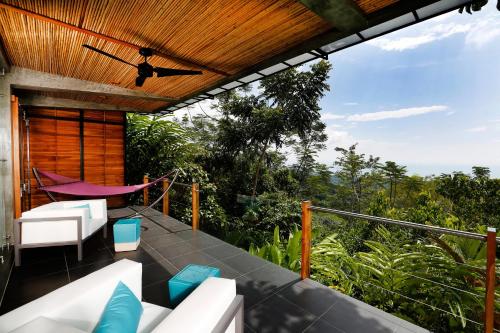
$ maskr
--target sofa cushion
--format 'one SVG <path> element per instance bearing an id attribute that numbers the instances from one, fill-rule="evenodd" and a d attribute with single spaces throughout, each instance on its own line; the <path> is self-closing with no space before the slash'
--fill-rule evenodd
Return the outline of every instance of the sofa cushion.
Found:
<path id="1" fill-rule="evenodd" d="M 33 320 L 10 332 L 11 333 L 31 333 L 35 332 L 40 333 L 52 333 L 56 332 L 61 333 L 81 333 L 86 332 L 81 330 L 59 322 L 55 320 L 43 317 L 38 317 Z"/>
<path id="2" fill-rule="evenodd" d="M 130 289 L 120 281 L 117 286 L 105 308 L 101 318 L 94 332 L 97 333 L 111 333 L 115 332 L 128 333 L 135 333 L 137 330 L 141 316 L 143 312 L 143 308 L 141 303 Z"/>
<path id="3" fill-rule="evenodd" d="M 84 208 L 88 209 L 89 213 L 89 219 L 92 219 L 92 210 L 90 208 L 90 204 L 86 203 L 88 204 L 86 204 L 70 207 L 68 208 Z"/>

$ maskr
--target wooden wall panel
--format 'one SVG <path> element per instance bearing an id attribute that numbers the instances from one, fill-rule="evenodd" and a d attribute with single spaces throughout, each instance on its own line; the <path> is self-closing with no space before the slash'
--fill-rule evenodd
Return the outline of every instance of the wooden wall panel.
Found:
<path id="1" fill-rule="evenodd" d="M 53 110 L 36 108 L 27 111 L 30 116 L 30 166 L 53 172 L 73 178 L 80 179 L 81 173 L 80 148 L 80 112 L 72 110 Z M 121 112 L 110 112 L 83 110 L 83 172 L 84 180 L 98 185 L 124 185 L 124 126 L 125 114 Z M 31 207 L 35 207 L 50 201 L 44 192 L 37 189 L 37 183 L 31 173 Z M 125 205 L 125 198 L 124 197 L 108 198 L 108 207 L 116 207 Z M 26 126 L 23 131 L 25 137 L 24 144 L 24 177 L 28 180 L 28 176 L 27 153 Z M 57 200 L 75 200 L 75 197 L 57 195 Z M 105 124 L 104 121 L 112 121 L 114 124 Z M 26 203 L 24 209 L 30 209 Z"/>
<path id="2" fill-rule="evenodd" d="M 124 159 L 125 154 L 124 137 L 124 125 L 105 124 L 105 147 L 106 151 L 105 158 L 105 181 L 106 185 L 122 185 L 125 178 Z M 121 202 L 119 197 L 110 199 L 109 204 L 115 206 L 123 205 L 123 198 Z"/>

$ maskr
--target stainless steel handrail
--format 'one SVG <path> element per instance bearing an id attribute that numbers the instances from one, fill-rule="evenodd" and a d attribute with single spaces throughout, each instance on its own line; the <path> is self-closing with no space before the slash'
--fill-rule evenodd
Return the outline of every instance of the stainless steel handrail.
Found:
<path id="1" fill-rule="evenodd" d="M 374 216 L 351 212 L 349 212 L 333 209 L 314 206 L 310 206 L 310 210 L 334 214 L 338 215 L 348 217 L 360 218 L 365 220 L 387 224 L 403 226 L 411 228 L 424 230 L 434 232 L 441 234 L 447 234 L 464 237 L 477 240 L 486 241 L 487 236 L 482 234 L 458 230 L 451 229 L 435 226 L 426 225 L 417 223 Z M 497 243 L 500 242 L 500 237 L 496 237 Z"/>

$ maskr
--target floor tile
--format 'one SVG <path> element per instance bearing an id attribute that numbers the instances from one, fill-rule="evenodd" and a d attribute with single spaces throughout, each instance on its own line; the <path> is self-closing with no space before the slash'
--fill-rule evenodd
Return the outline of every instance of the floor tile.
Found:
<path id="1" fill-rule="evenodd" d="M 169 259 L 190 253 L 195 251 L 197 250 L 190 245 L 184 242 L 183 243 L 179 243 L 164 247 L 160 247 L 156 249 L 159 253 L 167 259 Z"/>
<path id="2" fill-rule="evenodd" d="M 84 244 L 83 249 L 83 253 L 82 260 L 78 262 L 77 247 L 75 246 L 66 246 L 64 250 L 65 252 L 66 259 L 69 269 L 80 267 L 97 262 L 102 261 L 109 261 L 113 259 L 113 256 L 108 248 L 100 248 L 102 249 L 93 248 Z"/>
<path id="3" fill-rule="evenodd" d="M 63 247 L 42 247 L 38 248 L 27 248 L 21 250 L 21 264 L 24 265 L 24 264 L 28 265 L 30 264 L 44 262 L 56 259 L 64 259 Z"/>
<path id="4" fill-rule="evenodd" d="M 169 263 L 165 261 L 162 262 L 149 264 L 150 265 L 144 265 L 142 269 L 142 282 L 143 286 L 147 286 L 158 282 L 168 280 L 175 275 L 179 271 L 176 267 Z"/>
<path id="5" fill-rule="evenodd" d="M 331 325 L 327 322 L 321 319 L 316 320 L 314 323 L 302 332 L 307 333 L 347 333 Z"/>
<path id="6" fill-rule="evenodd" d="M 146 245 L 140 245 L 135 251 L 115 252 L 113 248 L 111 251 L 113 259 L 116 261 L 123 259 L 127 259 L 142 263 L 144 265 L 150 264 L 159 261 L 163 260 L 159 254 L 155 253 L 153 249 L 147 248 L 146 249 Z"/>
<path id="7" fill-rule="evenodd" d="M 142 296 L 143 300 L 147 302 L 172 309 L 174 307 L 170 303 L 169 297 L 169 293 L 167 280 L 164 280 L 151 285 L 146 287 L 145 288 L 143 284 Z"/>
<path id="8" fill-rule="evenodd" d="M 311 325 L 316 318 L 317 317 L 303 310 L 279 296 L 275 295 L 264 302 L 245 312 L 245 323 L 255 331 L 264 333 L 297 332 L 301 332 L 310 325 Z"/>
<path id="9" fill-rule="evenodd" d="M 69 283 L 68 273 L 64 271 L 57 273 L 43 276 L 28 280 L 19 280 L 11 279 L 8 284 L 0 310 L 0 315 L 34 300 L 68 283 Z"/>
<path id="10" fill-rule="evenodd" d="M 183 242 L 185 242 L 185 240 L 179 237 L 174 233 L 169 233 L 171 234 L 164 234 L 158 235 L 155 237 L 151 237 L 147 239 L 143 239 L 144 243 L 145 242 L 152 247 L 158 248 L 167 246 Z"/>
<path id="11" fill-rule="evenodd" d="M 175 233 L 177 236 L 185 240 L 190 240 L 194 238 L 203 237 L 205 237 L 205 234 L 202 232 L 200 231 L 187 230 L 183 231 L 180 231 Z"/>
<path id="12" fill-rule="evenodd" d="M 42 276 L 51 274 L 63 271 L 66 271 L 67 267 L 63 256 L 49 260 L 33 262 L 34 263 L 27 263 L 21 260 L 21 266 L 12 268 L 11 277 L 13 279 L 27 280 Z"/>
<path id="13" fill-rule="evenodd" d="M 189 244 L 198 250 L 203 250 L 224 244 L 222 241 L 213 239 L 206 237 L 197 237 L 184 241 Z"/>
<path id="14" fill-rule="evenodd" d="M 249 272 L 264 266 L 270 264 L 270 263 L 258 257 L 251 255 L 247 253 L 242 253 L 242 254 L 220 260 L 225 263 L 232 268 L 236 270 L 242 274 L 245 274 Z"/>
<path id="15" fill-rule="evenodd" d="M 217 260 L 201 251 L 197 251 L 169 259 L 169 261 L 173 264 L 180 270 L 181 270 L 186 266 L 190 264 L 205 265 L 213 266 L 211 264 Z"/>
<path id="16" fill-rule="evenodd" d="M 325 286 L 317 287 L 313 287 L 300 281 L 280 291 L 278 294 L 307 311 L 317 316 L 320 316 L 324 313 L 336 302 L 342 299 Z"/>
<path id="17" fill-rule="evenodd" d="M 263 301 L 267 298 L 273 294 L 274 288 L 270 288 L 250 279 L 250 278 L 243 276 L 238 276 L 236 280 L 237 293 L 244 296 L 244 305 L 245 309 L 250 309 L 258 303 Z"/>
<path id="18" fill-rule="evenodd" d="M 221 277 L 224 278 L 231 279 L 235 279 L 241 275 L 239 272 L 231 268 L 231 267 L 220 261 L 217 261 L 210 264 L 212 266 L 219 268 L 221 272 Z"/>
<path id="19" fill-rule="evenodd" d="M 379 333 L 392 333 L 396 327 L 393 323 L 368 311 L 363 306 L 358 306 L 353 302 L 349 302 L 344 299 L 335 303 L 321 318 L 335 327 L 347 332 L 358 333 L 370 332 Z"/>
<path id="20" fill-rule="evenodd" d="M 241 249 L 226 243 L 219 241 L 221 244 L 214 247 L 211 247 L 204 250 L 206 253 L 220 260 L 241 254 L 246 253 Z"/>
<path id="21" fill-rule="evenodd" d="M 93 262 L 89 264 L 83 266 L 75 267 L 69 270 L 69 276 L 71 281 L 74 281 L 87 275 L 96 271 L 113 263 L 114 261 L 111 259 L 107 260 L 104 260 Z"/>
<path id="22" fill-rule="evenodd" d="M 116 219 L 125 217 L 135 213 L 135 210 L 131 209 L 132 208 L 124 207 L 126 208 L 109 209 L 108 212 L 108 219 Z"/>
<path id="23" fill-rule="evenodd" d="M 258 269 L 245 274 L 246 277 L 251 279 L 254 283 L 258 285 L 262 288 L 267 290 L 271 290 L 272 292 L 276 292 L 280 289 L 287 287 L 299 281 L 300 281 L 300 276 L 297 274 L 273 264 L 268 264 Z"/>

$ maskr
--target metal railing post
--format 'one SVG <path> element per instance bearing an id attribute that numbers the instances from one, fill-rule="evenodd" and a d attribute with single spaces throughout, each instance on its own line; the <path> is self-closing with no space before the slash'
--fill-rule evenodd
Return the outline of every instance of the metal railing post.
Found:
<path id="1" fill-rule="evenodd" d="M 169 215 L 169 194 L 167 191 L 163 198 L 163 214 L 165 215 Z M 166 180 L 163 180 L 163 191 L 166 191 L 168 188 L 170 183 L 168 179 L 164 179 Z"/>
<path id="2" fill-rule="evenodd" d="M 199 184 L 197 183 L 193 183 L 192 186 L 192 229 L 194 230 L 198 230 L 199 228 Z"/>
<path id="3" fill-rule="evenodd" d="M 143 190 L 143 202 L 144 206 L 148 206 L 149 204 L 148 189 L 146 186 Z M 143 179 L 143 183 L 145 184 L 149 183 L 149 177 L 146 175 L 144 175 Z"/>
<path id="4" fill-rule="evenodd" d="M 301 279 L 305 279 L 310 277 L 310 266 L 311 244 L 311 226 L 312 218 L 311 201 L 302 201 L 301 205 L 302 209 L 302 233 L 301 240 L 302 238 L 301 267 Z"/>
<path id="5" fill-rule="evenodd" d="M 487 252 L 486 275 L 486 284 L 485 307 L 484 330 L 485 333 L 492 333 L 494 328 L 495 289 L 496 279 L 495 265 L 496 263 L 496 228 L 488 228 L 487 239 Z"/>

